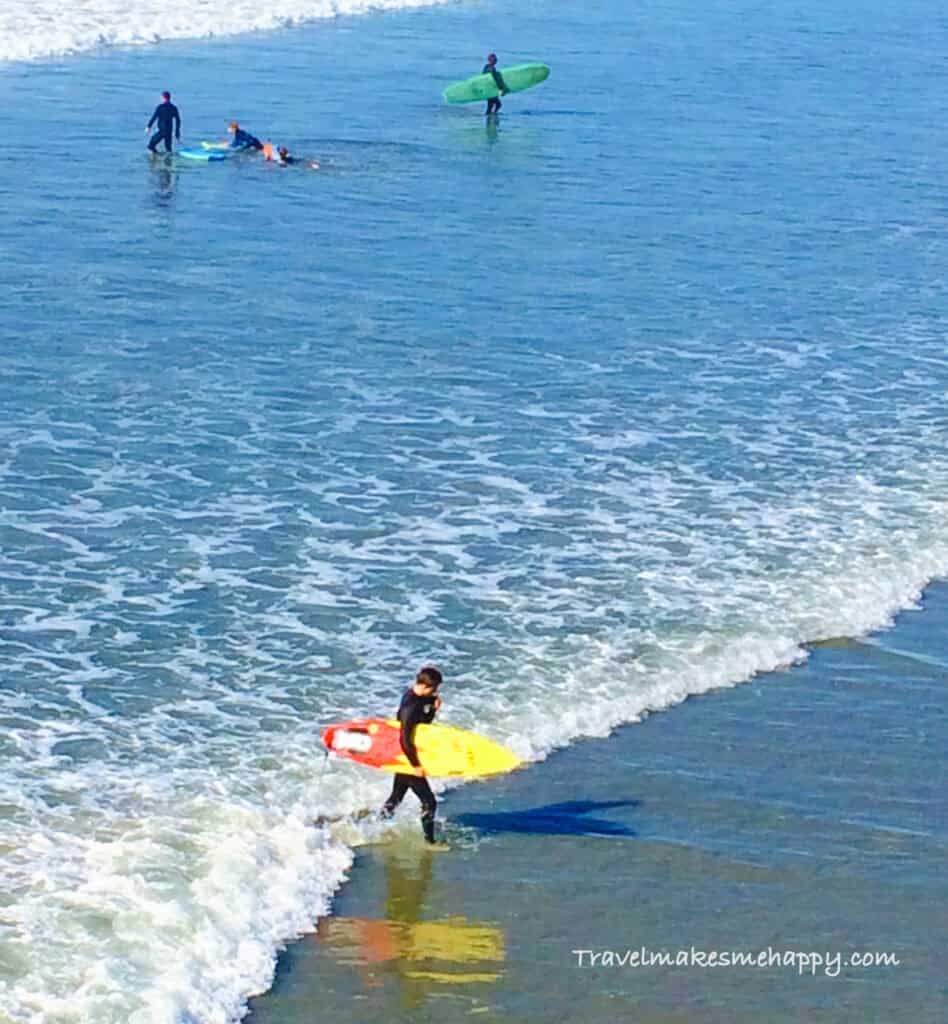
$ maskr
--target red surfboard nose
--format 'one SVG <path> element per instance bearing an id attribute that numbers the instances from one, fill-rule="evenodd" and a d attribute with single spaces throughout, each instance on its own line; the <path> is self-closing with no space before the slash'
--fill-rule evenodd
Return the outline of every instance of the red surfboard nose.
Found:
<path id="1" fill-rule="evenodd" d="M 355 755 L 368 753 L 372 747 L 373 741 L 372 733 L 376 730 L 371 723 L 367 726 L 360 723 L 348 723 L 340 725 L 331 726 L 324 730 L 322 737 L 324 743 L 330 751 L 351 757 Z"/>
<path id="2" fill-rule="evenodd" d="M 383 719 L 364 719 L 338 723 L 323 729 L 321 740 L 331 753 L 370 767 L 394 770 L 396 761 L 403 757 L 400 742 L 400 727 L 398 723 Z"/>

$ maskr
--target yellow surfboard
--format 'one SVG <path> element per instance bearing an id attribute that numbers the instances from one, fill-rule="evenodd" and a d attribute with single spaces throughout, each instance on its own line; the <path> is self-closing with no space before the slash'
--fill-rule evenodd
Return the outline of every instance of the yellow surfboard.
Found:
<path id="1" fill-rule="evenodd" d="M 505 747 L 485 737 L 457 727 L 435 723 L 417 725 L 414 738 L 420 761 L 428 776 L 472 778 L 506 773 L 520 766 L 521 760 Z M 401 749 L 399 721 L 392 719 L 365 719 L 331 726 L 323 731 L 322 738 L 328 750 L 362 764 L 392 773 L 412 773 L 412 768 Z"/>

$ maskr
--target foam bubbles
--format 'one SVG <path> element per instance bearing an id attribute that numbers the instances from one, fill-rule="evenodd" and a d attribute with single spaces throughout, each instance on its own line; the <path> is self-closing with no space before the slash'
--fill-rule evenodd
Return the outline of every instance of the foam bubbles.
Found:
<path id="1" fill-rule="evenodd" d="M 6 0 L 0 14 L 0 60 L 22 61 L 70 55 L 102 47 L 147 45 L 170 39 L 210 37 L 286 27 L 317 19 L 428 6 L 440 0 L 272 0 L 262 5 L 254 0 L 210 0 L 197 4 L 189 0 L 96 0 L 66 6 L 54 0 Z"/>
<path id="2" fill-rule="evenodd" d="M 96 412 L 95 431 L 110 459 L 80 445 L 82 408 L 0 428 L 8 458 L 0 470 L 1 612 L 7 681 L 0 691 L 3 767 L 0 777 L 0 885 L 6 895 L 0 1009 L 18 1019 L 51 1021 L 68 1011 L 104 1021 L 164 1024 L 188 1019 L 230 1024 L 250 996 L 269 985 L 277 948 L 312 925 L 349 869 L 351 849 L 314 821 L 381 803 L 387 780 L 321 756 L 318 729 L 330 721 L 389 711 L 418 665 L 433 659 L 446 670 L 444 720 L 485 733 L 537 761 L 564 744 L 804 657 L 807 642 L 874 629 L 917 600 L 926 579 L 948 573 L 948 465 L 936 424 L 939 336 L 934 332 L 906 354 L 910 375 L 886 382 L 887 339 L 864 339 L 859 353 L 806 354 L 833 363 L 837 403 L 824 404 L 818 377 L 799 374 L 799 359 L 757 353 L 755 343 L 635 352 L 603 391 L 595 365 L 565 360 L 556 381 L 572 385 L 571 415 L 552 415 L 542 393 L 474 358 L 460 399 L 430 370 L 431 393 L 449 396 L 408 418 L 415 373 L 398 363 L 368 368 L 372 386 L 353 387 L 355 367 L 309 364 L 318 354 L 287 355 L 287 372 L 306 380 L 318 372 L 337 397 L 331 409 L 293 393 L 274 399 L 266 372 L 254 364 L 179 372 L 177 400 L 151 407 L 147 386 Z M 644 366 L 678 360 L 677 372 L 651 393 L 639 384 Z M 25 487 L 68 453 L 70 486 Z"/>

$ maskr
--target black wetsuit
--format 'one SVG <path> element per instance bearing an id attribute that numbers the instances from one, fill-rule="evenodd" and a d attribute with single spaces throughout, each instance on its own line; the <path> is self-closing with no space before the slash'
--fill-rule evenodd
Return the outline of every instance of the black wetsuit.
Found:
<path id="1" fill-rule="evenodd" d="M 149 151 L 156 152 L 157 143 L 164 140 L 166 151 L 172 152 L 172 130 L 174 126 L 176 136 L 180 141 L 180 117 L 177 107 L 168 100 L 157 106 L 147 126 L 149 130 L 157 120 L 158 127 L 148 144 Z"/>
<path id="2" fill-rule="evenodd" d="M 262 142 L 258 139 L 242 129 L 237 128 L 235 135 L 230 148 L 262 150 L 263 146 Z"/>
<path id="3" fill-rule="evenodd" d="M 417 767 L 420 763 L 414 740 L 414 732 L 417 725 L 430 723 L 436 715 L 436 695 L 420 697 L 410 687 L 403 696 L 397 714 L 401 727 L 401 747 L 410 764 Z M 409 790 L 413 791 L 421 802 L 422 812 L 422 825 L 426 841 L 434 843 L 434 826 L 437 801 L 426 778 L 410 774 L 397 773 L 394 778 L 392 791 L 382 808 L 382 816 L 391 816 Z"/>
<path id="4" fill-rule="evenodd" d="M 502 95 L 507 91 L 504 81 L 499 71 L 496 70 L 496 65 L 486 64 L 481 72 L 487 74 L 491 74 Z M 486 114 L 498 113 L 502 105 L 499 97 L 493 97 L 487 100 L 487 105 Z"/>

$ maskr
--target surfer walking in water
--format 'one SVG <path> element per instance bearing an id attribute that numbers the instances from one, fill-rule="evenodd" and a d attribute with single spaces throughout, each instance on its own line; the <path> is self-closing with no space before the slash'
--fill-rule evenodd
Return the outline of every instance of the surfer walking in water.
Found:
<path id="1" fill-rule="evenodd" d="M 401 748 L 412 767 L 412 774 L 402 773 L 395 774 L 391 793 L 380 811 L 382 818 L 390 818 L 409 790 L 413 791 L 421 803 L 421 819 L 425 840 L 431 844 L 435 843 L 434 832 L 437 801 L 428 781 L 414 742 L 414 733 L 417 725 L 431 723 L 443 703 L 437 692 L 442 682 L 442 674 L 435 666 L 425 666 L 419 672 L 413 685 L 405 691 L 400 703 L 397 716 L 401 726 L 400 735 Z"/>
<path id="2" fill-rule="evenodd" d="M 482 70 L 484 74 L 491 74 L 498 89 L 501 95 L 506 95 L 508 91 L 501 74 L 496 68 L 497 62 L 497 57 L 495 53 L 490 53 L 487 58 L 487 62 Z M 486 115 L 490 116 L 499 112 L 502 105 L 499 96 L 490 98 L 487 101 Z"/>
<path id="3" fill-rule="evenodd" d="M 150 131 L 153 125 L 157 122 L 157 130 L 148 143 L 148 148 L 152 153 L 156 153 L 158 143 L 164 141 L 166 152 L 171 152 L 173 148 L 172 141 L 172 129 L 174 128 L 175 137 L 180 142 L 180 131 L 181 123 L 178 108 L 171 101 L 171 95 L 169 91 L 163 91 L 161 95 L 162 101 L 156 108 L 145 129 L 146 133 Z"/>

